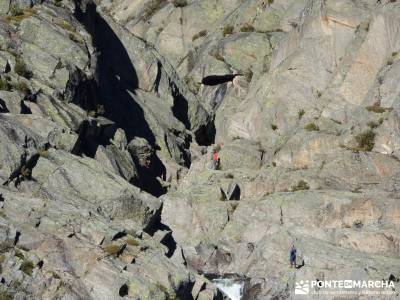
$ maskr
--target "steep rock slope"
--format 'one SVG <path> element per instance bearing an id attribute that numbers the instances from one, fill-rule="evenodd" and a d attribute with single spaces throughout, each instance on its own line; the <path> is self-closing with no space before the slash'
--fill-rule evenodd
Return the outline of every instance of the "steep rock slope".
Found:
<path id="1" fill-rule="evenodd" d="M 396 80 L 400 46 L 399 1 L 138 1 L 132 2 L 121 0 L 112 2 L 101 1 L 101 6 L 118 22 L 133 34 L 154 45 L 175 67 L 215 120 L 215 142 L 220 148 L 220 169 L 210 169 L 210 152 L 192 163 L 189 172 L 177 188 L 163 197 L 162 222 L 171 228 L 173 237 L 183 249 L 188 264 L 204 273 L 219 274 L 237 273 L 246 275 L 258 290 L 260 299 L 293 297 L 295 280 L 320 278 L 386 279 L 399 277 L 399 211 L 397 179 L 399 170 L 398 143 L 399 132 L 397 103 L 400 97 Z M 294 272 L 288 268 L 288 250 L 293 242 L 299 247 L 305 265 Z"/>
<path id="2" fill-rule="evenodd" d="M 295 282 L 300 280 L 347 279 L 391 280 L 395 282 L 394 296 L 399 295 L 400 260 L 399 139 L 400 5 L 399 1 L 335 0 L 233 0 L 152 0 L 42 1 L 2 1 L 0 27 L 0 158 L 1 282 L 2 297 L 58 299 L 223 299 L 207 278 L 234 276 L 246 281 L 243 299 L 293 299 Z M 296 269 L 289 269 L 288 254 L 292 243 L 298 247 L 300 266 Z M 211 169 L 210 159 L 213 148 L 219 148 L 220 162 L 218 170 Z"/>
<path id="3" fill-rule="evenodd" d="M 12 1 L 1 4 L 0 75 L 0 203 L 0 251 L 1 277 L 0 298 L 5 299 L 117 299 L 124 297 L 139 299 L 193 299 L 201 295 L 210 298 L 221 296 L 207 280 L 187 268 L 180 252 L 175 250 L 170 230 L 160 226 L 161 200 L 154 197 L 161 195 L 191 163 L 190 142 L 206 135 L 211 118 L 193 94 L 189 91 L 165 59 L 139 39 L 126 35 L 123 28 L 98 13 L 93 3 L 59 1 L 39 3 L 35 1 Z"/>

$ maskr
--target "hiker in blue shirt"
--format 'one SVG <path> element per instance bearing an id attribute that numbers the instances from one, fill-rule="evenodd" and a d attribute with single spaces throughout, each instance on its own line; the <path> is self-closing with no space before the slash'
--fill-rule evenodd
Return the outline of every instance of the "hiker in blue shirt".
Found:
<path id="1" fill-rule="evenodd" d="M 296 267 L 296 259 L 297 251 L 294 245 L 295 244 L 293 244 L 290 251 L 290 264 L 291 268 Z"/>

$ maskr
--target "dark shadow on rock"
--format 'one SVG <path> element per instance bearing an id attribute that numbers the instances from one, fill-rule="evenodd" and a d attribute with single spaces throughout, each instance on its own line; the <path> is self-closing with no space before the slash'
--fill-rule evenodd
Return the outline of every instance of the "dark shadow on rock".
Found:
<path id="1" fill-rule="evenodd" d="M 205 146 L 209 146 L 214 144 L 215 140 L 216 130 L 213 118 L 207 125 L 203 126 L 195 133 L 195 137 L 196 141 L 199 145 Z"/>
<path id="2" fill-rule="evenodd" d="M 81 123 L 77 131 L 78 135 L 78 138 L 71 152 L 72 154 L 79 155 L 83 154 L 89 157 L 94 158 L 99 145 L 105 146 L 110 144 L 110 140 L 114 135 L 117 128 L 114 124 L 100 124 L 99 120 L 92 119 L 90 120 L 86 120 Z"/>
<path id="3" fill-rule="evenodd" d="M 219 85 L 224 83 L 233 81 L 233 79 L 237 76 L 239 76 L 236 74 L 229 74 L 225 75 L 213 75 L 207 76 L 203 78 L 201 83 L 205 85 L 212 86 Z"/>
<path id="4" fill-rule="evenodd" d="M 99 97 L 99 103 L 103 105 L 105 110 L 105 116 L 116 123 L 118 127 L 124 129 L 129 141 L 135 136 L 139 136 L 147 139 L 151 145 L 155 146 L 155 138 L 147 122 L 144 117 L 143 109 L 136 102 L 134 98 L 135 92 L 138 86 L 138 79 L 137 74 L 126 49 L 121 41 L 110 26 L 96 10 L 96 5 L 92 2 L 87 3 L 83 11 L 80 5 L 81 1 L 75 0 L 76 5 L 75 16 L 85 27 L 88 32 L 92 35 L 93 45 L 99 54 L 97 60 L 96 70 L 97 92 L 97 97 Z"/>
<path id="5" fill-rule="evenodd" d="M 64 100 L 69 101 L 80 106 L 82 108 L 87 111 L 92 111 L 96 112 L 101 104 L 100 99 L 97 92 L 97 86 L 96 82 L 92 79 L 87 77 L 85 73 L 81 69 L 69 67 L 69 78 L 67 83 L 66 88 L 62 96 L 63 96 Z"/>
<path id="6" fill-rule="evenodd" d="M 99 105 L 102 109 L 101 115 L 113 121 L 116 127 L 124 129 L 128 142 L 135 137 L 145 138 L 153 148 L 157 148 L 155 137 L 145 118 L 143 109 L 135 100 L 135 91 L 138 87 L 138 77 L 128 53 L 120 39 L 103 17 L 96 10 L 96 6 L 92 1 L 76 0 L 75 16 L 92 36 L 93 45 L 98 53 L 97 58 L 95 79 L 90 82 L 85 81 L 81 72 L 74 70 L 70 70 L 70 85 L 65 96 L 87 110 L 95 110 Z M 136 164 L 139 172 L 140 182 L 131 182 L 155 196 L 163 195 L 167 191 L 156 178 L 165 175 L 165 167 L 157 156 L 153 155 L 151 168 L 142 169 Z M 74 151 L 77 154 L 83 153 L 89 156 L 93 157 L 98 146 L 107 144 L 102 137 L 93 138 L 86 141 L 87 134 L 81 133 L 88 131 L 87 124 L 83 124 L 78 132 L 82 137 Z M 156 84 L 158 85 L 162 74 L 158 74 Z"/>
<path id="7" fill-rule="evenodd" d="M 23 114 L 32 114 L 32 112 L 30 108 L 23 102 L 25 101 L 21 101 L 20 104 L 20 113 Z"/>
<path id="8" fill-rule="evenodd" d="M 155 232 L 159 230 L 164 231 L 171 231 L 171 229 L 166 225 L 161 222 L 161 215 L 162 209 L 163 207 L 161 206 L 154 215 L 151 221 L 151 223 L 150 221 L 145 229 L 144 227 L 144 232 L 145 232 L 150 235 L 153 236 Z"/>
<path id="9" fill-rule="evenodd" d="M 305 267 L 305 263 L 304 259 L 302 259 L 301 264 L 297 265 L 296 264 L 296 269 L 299 269 L 303 267 L 304 265 Z"/>
<path id="10" fill-rule="evenodd" d="M 186 99 L 181 95 L 179 91 L 175 85 L 173 85 L 172 88 L 172 93 L 174 100 L 174 104 L 172 108 L 173 115 L 180 121 L 184 124 L 187 129 L 190 129 L 191 125 L 190 126 L 190 121 L 188 117 L 188 103 Z"/>
<path id="11" fill-rule="evenodd" d="M 131 183 L 139 187 L 145 191 L 157 197 L 158 197 L 166 193 L 167 189 L 161 185 L 160 181 L 156 178 L 158 177 L 165 180 L 166 174 L 166 169 L 164 165 L 156 154 L 152 154 L 150 160 L 150 165 L 146 167 L 141 165 L 138 159 L 138 157 L 134 156 L 132 157 L 137 170 L 140 177 L 136 181 Z"/>
<path id="12" fill-rule="evenodd" d="M 192 292 L 195 282 L 189 281 L 181 284 L 175 291 L 177 299 L 184 300 L 194 300 L 192 293 Z"/>
<path id="13" fill-rule="evenodd" d="M 177 247 L 177 244 L 172 235 L 172 232 L 170 232 L 166 234 L 164 238 L 160 241 L 161 243 L 162 244 L 168 248 L 168 252 L 166 254 L 167 257 L 170 258 L 172 257 Z"/>
<path id="14" fill-rule="evenodd" d="M 0 113 L 8 113 L 9 111 L 7 108 L 6 104 L 4 100 L 0 99 Z"/>

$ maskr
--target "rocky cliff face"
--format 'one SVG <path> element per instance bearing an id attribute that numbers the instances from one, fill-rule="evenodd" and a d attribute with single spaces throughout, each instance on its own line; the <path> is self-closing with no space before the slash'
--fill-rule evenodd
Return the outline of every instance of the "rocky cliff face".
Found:
<path id="1" fill-rule="evenodd" d="M 3 0 L 0 4 L 0 206 L 0 299 L 224 299 L 209 279 L 229 275 L 245 281 L 244 299 L 293 299 L 295 282 L 301 280 L 392 280 L 395 284 L 394 297 L 399 295 L 400 259 L 400 161 L 400 2 L 395 0 L 268 0 L 101 0 L 93 1 L 48 0 Z M 298 269 L 290 269 L 288 255 L 293 242 L 298 248 Z M 216 171 L 211 166 L 211 151 L 219 147 L 220 164 Z"/>

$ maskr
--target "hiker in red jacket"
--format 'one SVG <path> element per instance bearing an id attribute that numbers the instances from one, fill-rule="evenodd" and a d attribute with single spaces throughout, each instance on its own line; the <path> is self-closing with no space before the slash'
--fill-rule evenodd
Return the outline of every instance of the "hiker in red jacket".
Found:
<path id="1" fill-rule="evenodd" d="M 213 152 L 212 161 L 213 169 L 216 170 L 218 169 L 219 165 L 219 154 L 217 150 L 214 150 Z"/>

